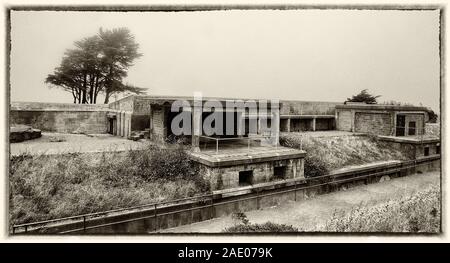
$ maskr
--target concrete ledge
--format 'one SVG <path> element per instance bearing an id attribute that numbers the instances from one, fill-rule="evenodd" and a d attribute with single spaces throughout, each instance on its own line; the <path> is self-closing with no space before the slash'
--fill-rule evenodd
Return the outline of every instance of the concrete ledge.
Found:
<path id="1" fill-rule="evenodd" d="M 286 115 L 280 115 L 280 118 L 283 119 L 315 119 L 313 118 L 320 119 L 334 119 L 335 117 L 335 115 L 303 115 L 293 114 L 290 114 Z"/>
<path id="2" fill-rule="evenodd" d="M 383 136 L 379 135 L 378 138 L 383 141 L 393 142 L 402 143 L 414 144 L 431 143 L 436 143 L 440 142 L 440 138 L 436 137 L 427 137 L 425 136 L 422 140 L 420 137 L 416 136 L 412 137 L 404 136 L 400 137 L 388 136 Z"/>
<path id="3" fill-rule="evenodd" d="M 413 106 L 390 105 L 374 104 L 348 104 L 344 105 L 336 105 L 336 109 L 352 109 L 373 110 L 377 110 L 402 111 L 427 111 L 429 110 L 425 107 Z"/>
<path id="4" fill-rule="evenodd" d="M 269 151 L 261 153 L 253 153 L 249 155 L 229 156 L 221 158 L 210 155 L 203 154 L 200 152 L 190 152 L 191 159 L 195 161 L 210 167 L 222 167 L 239 165 L 244 164 L 250 164 L 264 162 L 277 161 L 289 159 L 293 159 L 304 158 L 306 155 L 306 151 L 291 149 L 287 151 L 277 151 L 275 148 L 273 151 Z"/>
<path id="5" fill-rule="evenodd" d="M 104 104 L 85 104 L 63 103 L 53 103 L 31 102 L 10 102 L 10 110 L 13 111 L 108 111 L 108 105 Z"/>

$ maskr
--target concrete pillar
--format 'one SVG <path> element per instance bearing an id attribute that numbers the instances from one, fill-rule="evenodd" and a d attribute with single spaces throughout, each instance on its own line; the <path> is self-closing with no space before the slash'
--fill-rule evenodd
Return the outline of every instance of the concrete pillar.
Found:
<path id="1" fill-rule="evenodd" d="M 125 137 L 125 112 L 121 112 L 121 131 L 122 137 Z"/>
<path id="2" fill-rule="evenodd" d="M 355 111 L 353 110 L 351 110 L 351 131 L 354 132 L 355 132 Z"/>
<path id="3" fill-rule="evenodd" d="M 124 137 L 127 138 L 128 138 L 130 134 L 129 133 L 129 116 L 130 118 L 129 114 L 125 113 L 124 114 Z"/>
<path id="4" fill-rule="evenodd" d="M 271 130 L 275 132 L 275 133 L 272 139 L 273 140 L 272 142 L 274 146 L 278 146 L 279 144 L 280 123 L 280 116 L 279 109 L 277 109 L 272 112 L 271 129 Z"/>
<path id="5" fill-rule="evenodd" d="M 117 114 L 116 116 L 113 120 L 113 129 L 112 133 L 113 135 L 117 135 Z"/>
<path id="6" fill-rule="evenodd" d="M 244 118 L 245 112 L 241 111 L 238 111 L 236 115 L 237 117 L 236 123 L 237 127 L 237 133 L 238 137 L 242 137 L 244 135 L 245 129 L 245 116 Z M 250 124 L 250 120 L 249 118 L 249 122 Z"/>
<path id="7" fill-rule="evenodd" d="M 316 120 L 315 116 L 312 120 L 312 130 L 315 131 L 316 131 Z"/>
<path id="8" fill-rule="evenodd" d="M 116 124 L 116 133 L 118 136 L 122 136 L 121 122 L 122 120 L 121 112 L 117 112 L 116 119 L 117 117 Z"/>
<path id="9" fill-rule="evenodd" d="M 291 120 L 289 117 L 287 120 L 287 132 L 291 132 L 290 131 L 291 126 L 290 128 L 291 125 Z"/>
<path id="10" fill-rule="evenodd" d="M 193 151 L 200 151 L 199 145 L 200 141 L 200 137 L 202 130 L 202 109 L 201 105 L 195 105 L 195 102 L 193 107 L 192 114 L 192 127 L 193 131 L 192 136 L 192 145 Z"/>

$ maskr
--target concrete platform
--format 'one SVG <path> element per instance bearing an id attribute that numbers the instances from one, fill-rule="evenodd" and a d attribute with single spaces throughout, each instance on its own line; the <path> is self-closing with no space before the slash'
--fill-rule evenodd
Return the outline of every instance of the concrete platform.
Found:
<path id="1" fill-rule="evenodd" d="M 415 136 L 384 136 L 378 135 L 379 139 L 386 141 L 402 143 L 418 144 L 427 143 L 435 143 L 440 142 L 440 138 L 436 136 L 432 135 L 427 135 L 419 136 L 421 135 Z"/>
<path id="2" fill-rule="evenodd" d="M 211 148 L 197 152 L 191 152 L 190 154 L 194 160 L 210 167 L 228 166 L 235 165 L 248 164 L 260 162 L 266 162 L 290 159 L 305 158 L 306 152 L 304 151 L 280 146 L 276 147 L 270 146 L 252 146 L 249 148 L 245 146 L 237 145 L 225 145 L 216 152 L 216 150 Z"/>

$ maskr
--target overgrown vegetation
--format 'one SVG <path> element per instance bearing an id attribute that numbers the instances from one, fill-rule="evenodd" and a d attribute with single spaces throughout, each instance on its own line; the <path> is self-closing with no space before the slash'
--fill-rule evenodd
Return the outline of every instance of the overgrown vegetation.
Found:
<path id="1" fill-rule="evenodd" d="M 188 157 L 183 148 L 164 148 L 153 146 L 145 150 L 118 153 L 72 154 L 47 156 L 43 155 L 37 156 L 26 155 L 10 158 L 10 210 L 11 224 L 17 224 L 57 218 L 132 206 L 166 200 L 191 196 L 209 191 L 209 184 L 198 175 L 195 165 Z"/>
<path id="2" fill-rule="evenodd" d="M 378 161 L 397 160 L 407 159 L 400 151 L 394 148 L 389 144 L 378 140 L 374 137 L 368 136 L 346 136 L 324 137 L 317 138 L 297 133 L 287 133 L 280 136 L 280 143 L 284 146 L 305 150 L 307 153 L 305 160 L 305 177 L 313 177 L 323 175 L 330 171 L 348 166 L 365 164 Z"/>
<path id="3" fill-rule="evenodd" d="M 360 206 L 348 212 L 340 211 L 336 211 L 333 215 L 331 219 L 327 221 L 324 228 L 318 227 L 317 231 L 348 232 L 413 232 L 436 233 L 440 231 L 440 190 L 438 186 L 433 186 L 428 189 L 418 192 L 410 196 L 392 200 L 386 202 L 375 206 Z"/>
<path id="4" fill-rule="evenodd" d="M 272 232 L 270 233 L 277 232 L 298 232 L 298 229 L 290 225 L 273 223 L 269 221 L 261 224 L 254 224 L 249 221 L 245 213 L 241 212 L 237 212 L 232 214 L 232 218 L 234 222 L 235 222 L 233 226 L 224 229 L 223 232 L 230 233 L 245 233 Z"/>

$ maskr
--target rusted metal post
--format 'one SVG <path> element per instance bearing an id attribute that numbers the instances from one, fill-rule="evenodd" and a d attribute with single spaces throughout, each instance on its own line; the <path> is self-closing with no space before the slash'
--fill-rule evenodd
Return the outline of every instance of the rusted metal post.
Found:
<path id="1" fill-rule="evenodd" d="M 28 225 L 25 225 L 25 233 L 27 233 Z"/>
<path id="2" fill-rule="evenodd" d="M 86 230 L 86 216 L 83 216 L 83 232 L 87 231 Z"/>

